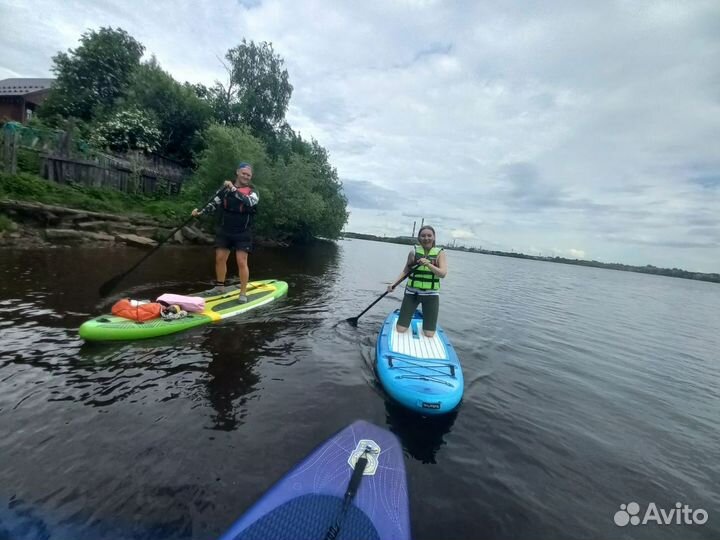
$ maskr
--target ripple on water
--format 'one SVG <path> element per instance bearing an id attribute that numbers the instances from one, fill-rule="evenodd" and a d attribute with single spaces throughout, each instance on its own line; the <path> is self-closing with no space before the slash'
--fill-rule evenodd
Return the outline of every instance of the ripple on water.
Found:
<path id="1" fill-rule="evenodd" d="M 175 335 L 134 343 L 84 344 L 77 338 L 77 327 L 87 317 L 105 311 L 122 295 L 152 296 L 169 289 L 201 290 L 208 282 L 207 250 L 169 248 L 160 259 L 150 258 L 113 298 L 99 299 L 95 290 L 112 274 L 140 256 L 140 251 L 82 251 L 10 255 L 0 259 L 0 274 L 10 276 L 0 287 L 0 422 L 8 428 L 0 439 L 0 498 L 10 502 L 0 507 L 42 537 L 77 527 L 94 538 L 135 537 L 214 537 L 273 482 L 329 434 L 360 416 L 386 426 L 399 436 L 406 458 L 416 538 L 471 538 L 479 529 L 496 538 L 613 537 L 612 515 L 622 501 L 682 500 L 695 507 L 717 508 L 720 382 L 717 362 L 720 288 L 679 280 L 455 252 L 449 253 L 453 272 L 442 286 L 441 322 L 462 359 L 466 383 L 464 402 L 456 413 L 427 422 L 388 401 L 373 371 L 377 331 L 389 311 L 400 306 L 401 294 L 389 295 L 362 316 L 356 329 L 342 322 L 367 308 L 399 270 L 366 261 L 402 261 L 408 247 L 358 241 L 315 252 L 262 251 L 253 254 L 253 275 L 282 276 L 292 285 L 287 297 L 247 316 Z M 716 524 L 695 530 L 699 539 L 720 536 Z"/>

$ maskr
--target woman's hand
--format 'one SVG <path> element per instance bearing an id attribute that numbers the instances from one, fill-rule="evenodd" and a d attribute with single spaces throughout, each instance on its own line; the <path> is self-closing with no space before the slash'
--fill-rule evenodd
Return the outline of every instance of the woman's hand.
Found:
<path id="1" fill-rule="evenodd" d="M 191 215 L 194 217 L 198 217 L 200 214 L 197 208 L 196 208 L 192 210 Z"/>
<path id="2" fill-rule="evenodd" d="M 389 284 L 387 288 L 387 292 L 389 293 L 394 291 L 395 286 L 393 284 Z"/>
<path id="3" fill-rule="evenodd" d="M 422 264 L 420 265 L 429 266 L 431 263 L 432 262 L 428 259 L 423 257 L 423 258 L 418 259 L 418 263 Z"/>
<path id="4" fill-rule="evenodd" d="M 233 182 L 229 180 L 226 180 L 223 185 L 225 189 L 232 189 L 234 186 Z"/>

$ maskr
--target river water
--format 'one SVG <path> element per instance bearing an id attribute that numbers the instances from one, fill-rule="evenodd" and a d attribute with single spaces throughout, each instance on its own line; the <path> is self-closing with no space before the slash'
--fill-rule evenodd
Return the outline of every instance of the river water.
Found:
<path id="1" fill-rule="evenodd" d="M 660 538 L 707 539 L 720 537 L 720 285 L 697 281 L 459 252 L 448 252 L 449 274 L 443 284 L 440 321 L 457 349 L 465 372 L 465 396 L 457 413 L 424 420 L 389 403 L 373 372 L 375 338 L 385 315 L 400 305 L 400 291 L 388 296 L 361 318 L 357 329 L 340 321 L 358 314 L 401 272 L 408 246 L 350 240 L 298 249 L 260 249 L 250 257 L 253 279 L 285 279 L 290 285 L 288 297 L 240 318 L 170 336 L 135 343 L 85 344 L 76 329 L 86 319 L 106 311 L 121 295 L 149 299 L 163 292 L 188 292 L 208 288 L 213 264 L 209 248 L 164 247 L 127 279 L 113 297 L 101 300 L 97 291 L 102 282 L 132 265 L 141 251 L 78 248 L 0 252 L 0 539 L 78 538 L 215 539 L 275 481 L 322 441 L 358 417 L 389 428 L 399 436 L 405 450 L 414 537 L 419 540 L 478 538 Z M 629 502 L 639 503 L 641 519 L 651 503 L 668 512 L 678 503 L 707 512 L 706 524 L 616 525 L 612 517 Z"/>

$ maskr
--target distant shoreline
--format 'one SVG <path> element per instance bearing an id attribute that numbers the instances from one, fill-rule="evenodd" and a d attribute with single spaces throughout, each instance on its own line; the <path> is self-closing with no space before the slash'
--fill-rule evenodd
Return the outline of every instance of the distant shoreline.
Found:
<path id="1" fill-rule="evenodd" d="M 529 255 L 521 253 L 497 251 L 463 246 L 443 246 L 443 249 L 499 256 L 534 260 L 591 267 L 668 276 L 677 278 L 698 280 L 716 283 L 720 283 L 720 273 L 710 273 L 692 272 L 677 268 L 668 269 L 656 267 L 652 265 L 636 266 L 617 263 L 605 263 L 593 260 L 570 259 L 562 257 L 550 257 Z M 412 245 L 417 243 L 414 237 L 401 236 L 397 237 L 378 237 L 373 235 L 358 233 L 346 232 L 341 235 L 345 238 L 351 238 L 405 245 Z"/>

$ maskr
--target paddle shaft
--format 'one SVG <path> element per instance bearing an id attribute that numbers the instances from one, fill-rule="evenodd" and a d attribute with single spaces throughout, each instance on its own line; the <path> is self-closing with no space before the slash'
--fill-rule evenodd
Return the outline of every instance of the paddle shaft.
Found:
<path id="1" fill-rule="evenodd" d="M 324 540 L 335 540 L 340 532 L 341 528 L 344 523 L 346 516 L 359 487 L 363 474 L 368 462 L 368 458 L 366 457 L 367 449 L 357 461 L 350 479 L 343 501 L 340 513 L 335 522 L 328 530 Z"/>
<path id="2" fill-rule="evenodd" d="M 100 296 L 104 297 L 117 286 L 117 284 L 133 271 L 152 255 L 169 240 L 180 230 L 189 224 L 197 216 L 191 216 L 169 234 L 165 239 L 161 241 L 147 253 L 129 269 L 105 282 L 100 288 Z M 203 207 L 203 208 L 212 202 L 225 188 L 224 187 L 214 193 L 212 197 Z"/>
<path id="3" fill-rule="evenodd" d="M 353 319 L 357 322 L 359 318 L 376 304 L 391 291 L 386 291 L 381 295 L 366 308 L 357 316 Z M 416 264 L 411 267 L 412 268 L 392 285 L 393 289 L 394 288 L 407 278 L 420 264 Z"/>

